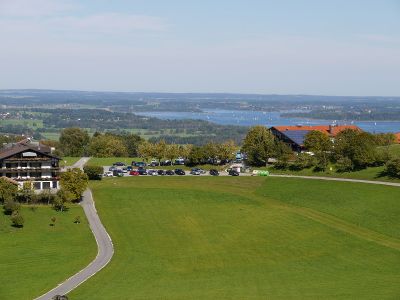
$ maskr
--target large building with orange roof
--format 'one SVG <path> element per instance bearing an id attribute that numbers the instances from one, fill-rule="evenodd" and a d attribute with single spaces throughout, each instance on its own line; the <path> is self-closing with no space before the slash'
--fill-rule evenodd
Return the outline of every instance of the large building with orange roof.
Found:
<path id="1" fill-rule="evenodd" d="M 399 145 L 400 143 L 400 131 L 399 133 L 395 133 L 396 139 L 398 140 L 396 140 Z"/>
<path id="2" fill-rule="evenodd" d="M 354 125 L 327 125 L 309 126 L 297 125 L 295 126 L 275 126 L 270 128 L 270 131 L 280 140 L 291 146 L 294 151 L 300 151 L 304 150 L 304 144 L 305 136 L 311 131 L 319 131 L 325 134 L 334 139 L 336 135 L 342 131 L 348 129 L 360 131 L 362 130 L 359 127 Z"/>

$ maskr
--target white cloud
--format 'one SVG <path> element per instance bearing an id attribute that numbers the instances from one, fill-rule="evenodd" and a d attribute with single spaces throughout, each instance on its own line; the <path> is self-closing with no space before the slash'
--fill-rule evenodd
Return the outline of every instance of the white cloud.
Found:
<path id="1" fill-rule="evenodd" d="M 0 0 L 0 17 L 7 17 L 11 18 L 16 17 L 38 17 L 49 16 L 69 11 L 77 7 L 77 5 L 63 0 Z"/>

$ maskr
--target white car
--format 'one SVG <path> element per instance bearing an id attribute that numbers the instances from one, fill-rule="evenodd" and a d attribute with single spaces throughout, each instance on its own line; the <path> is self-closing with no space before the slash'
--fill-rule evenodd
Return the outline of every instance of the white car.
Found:
<path id="1" fill-rule="evenodd" d="M 113 177 L 113 172 L 112 171 L 108 171 L 104 173 L 103 176 L 104 177 Z"/>

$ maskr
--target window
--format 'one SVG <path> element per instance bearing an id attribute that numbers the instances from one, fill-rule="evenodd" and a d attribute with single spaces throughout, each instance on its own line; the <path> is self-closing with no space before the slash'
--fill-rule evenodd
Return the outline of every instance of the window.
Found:
<path id="1" fill-rule="evenodd" d="M 28 164 L 26 163 L 20 163 L 20 167 L 25 168 L 26 168 Z"/>
<path id="2" fill-rule="evenodd" d="M 58 182 L 57 181 L 53 181 L 52 183 L 52 187 L 53 189 L 57 189 L 58 187 Z"/>
<path id="3" fill-rule="evenodd" d="M 42 188 L 45 189 L 50 189 L 50 182 L 43 182 L 42 184 Z"/>
<path id="4" fill-rule="evenodd" d="M 41 188 L 41 183 L 39 182 L 35 182 L 34 181 L 33 186 L 35 190 L 40 190 Z"/>
<path id="5" fill-rule="evenodd" d="M 12 176 L 12 174 L 10 173 L 6 173 L 6 177 L 9 178 L 13 177 Z"/>
<path id="6" fill-rule="evenodd" d="M 33 168 L 41 168 L 41 163 L 36 162 L 34 163 L 30 163 L 30 167 Z"/>
<path id="7" fill-rule="evenodd" d="M 20 177 L 27 177 L 27 172 L 21 172 L 20 175 Z"/>

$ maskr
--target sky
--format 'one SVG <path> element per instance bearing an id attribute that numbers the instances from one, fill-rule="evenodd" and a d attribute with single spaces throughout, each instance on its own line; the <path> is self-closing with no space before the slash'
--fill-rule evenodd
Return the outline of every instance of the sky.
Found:
<path id="1" fill-rule="evenodd" d="M 376 96 L 400 96 L 400 0 L 332 0 L 328 1 L 306 0 L 201 0 L 0 0 L 0 89 L 19 89 L 26 88 L 105 91 L 167 92 L 217 92 L 269 94 L 298 94 Z"/>

